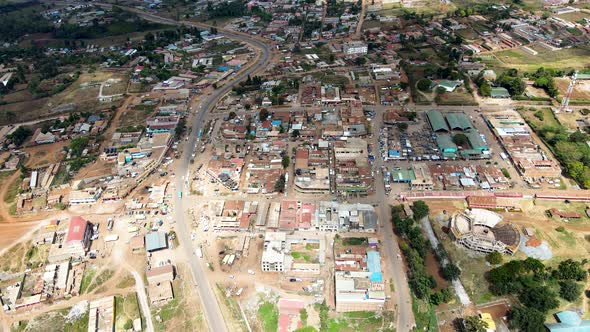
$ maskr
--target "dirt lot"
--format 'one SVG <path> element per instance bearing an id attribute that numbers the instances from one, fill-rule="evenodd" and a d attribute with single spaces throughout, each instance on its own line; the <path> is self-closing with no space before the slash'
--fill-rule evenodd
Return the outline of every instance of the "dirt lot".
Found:
<path id="1" fill-rule="evenodd" d="M 590 101 L 590 80 L 585 80 L 581 81 L 577 81 L 571 96 L 570 100 L 575 101 L 577 100 Z M 560 96 L 564 96 L 570 83 L 570 79 L 559 78 L 555 78 L 555 82 L 558 88 Z"/>

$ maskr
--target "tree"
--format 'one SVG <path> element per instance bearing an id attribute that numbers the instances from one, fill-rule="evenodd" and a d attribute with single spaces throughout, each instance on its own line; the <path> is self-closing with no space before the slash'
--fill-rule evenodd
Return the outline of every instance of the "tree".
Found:
<path id="1" fill-rule="evenodd" d="M 571 259 L 567 259 L 559 263 L 558 267 L 553 272 L 553 277 L 560 280 L 564 280 L 571 279 L 577 281 L 581 281 L 586 280 L 587 273 L 583 268 L 581 263 Z"/>
<path id="2" fill-rule="evenodd" d="M 307 324 L 308 317 L 308 313 L 306 309 L 304 308 L 300 310 L 300 318 L 303 326 L 306 326 Z"/>
<path id="3" fill-rule="evenodd" d="M 452 140 L 456 145 L 460 146 L 464 146 L 467 145 L 468 141 L 468 139 L 466 135 L 461 133 L 457 133 L 459 134 L 455 134 L 452 138 Z"/>
<path id="4" fill-rule="evenodd" d="M 484 321 L 479 318 L 479 316 L 476 315 L 472 316 L 465 317 L 463 321 L 464 325 L 464 331 L 467 332 L 485 332 L 488 326 L 488 324 Z"/>
<path id="5" fill-rule="evenodd" d="M 228 115 L 228 119 L 230 120 L 234 119 L 237 115 L 235 112 L 231 111 Z"/>
<path id="6" fill-rule="evenodd" d="M 298 129 L 294 129 L 291 134 L 291 137 L 294 138 L 298 138 L 300 135 L 300 131 Z"/>
<path id="7" fill-rule="evenodd" d="M 7 136 L 14 144 L 18 146 L 22 144 L 28 137 L 32 135 L 32 131 L 29 127 L 19 126 L 13 133 Z"/>
<path id="8" fill-rule="evenodd" d="M 286 180 L 285 175 L 281 175 L 275 184 L 274 189 L 275 191 L 280 192 L 284 192 L 286 183 Z"/>
<path id="9" fill-rule="evenodd" d="M 483 81 L 479 86 L 479 94 L 484 97 L 488 97 L 491 96 L 491 86 L 485 81 Z"/>
<path id="10" fill-rule="evenodd" d="M 459 278 L 461 272 L 460 270 L 455 264 L 449 263 L 441 269 L 442 274 L 445 280 L 451 281 L 455 280 Z"/>
<path id="11" fill-rule="evenodd" d="M 290 158 L 289 156 L 285 154 L 282 158 L 282 165 L 284 169 L 285 167 L 285 169 L 289 166 L 290 162 Z"/>
<path id="12" fill-rule="evenodd" d="M 427 204 L 423 201 L 419 200 L 415 202 L 414 203 L 411 208 L 413 212 L 415 220 L 419 220 L 425 217 L 429 214 L 429 208 Z"/>
<path id="13" fill-rule="evenodd" d="M 268 117 L 270 115 L 269 111 L 265 108 L 264 108 L 260 110 L 259 115 L 259 120 L 261 121 L 265 121 Z"/>
<path id="14" fill-rule="evenodd" d="M 503 261 L 503 257 L 501 253 L 497 251 L 495 251 L 486 255 L 486 261 L 491 264 L 494 265 L 498 265 L 502 263 Z"/>
<path id="15" fill-rule="evenodd" d="M 421 91 L 430 91 L 432 85 L 432 81 L 429 79 L 425 78 L 420 80 L 417 82 L 417 88 Z"/>
<path id="16" fill-rule="evenodd" d="M 573 280 L 564 280 L 559 282 L 560 290 L 559 288 L 559 293 L 560 297 L 570 302 L 572 302 L 576 300 L 581 296 L 582 292 L 580 285 Z"/>
<path id="17" fill-rule="evenodd" d="M 542 331 L 546 328 L 544 327 L 545 315 L 541 312 L 532 308 L 528 308 L 520 306 L 516 306 L 512 308 L 509 316 L 512 327 L 522 332 L 535 332 Z"/>
<path id="18" fill-rule="evenodd" d="M 533 286 L 531 287 L 524 288 L 522 292 L 519 297 L 520 302 L 527 307 L 536 309 L 541 312 L 545 313 L 552 309 L 558 308 L 559 303 L 554 292 L 550 290 L 547 286 Z"/>

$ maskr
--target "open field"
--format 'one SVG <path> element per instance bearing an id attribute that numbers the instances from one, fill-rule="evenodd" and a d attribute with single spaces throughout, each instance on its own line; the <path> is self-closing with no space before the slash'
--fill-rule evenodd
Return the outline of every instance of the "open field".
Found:
<path id="1" fill-rule="evenodd" d="M 22 242 L 17 244 L 12 247 L 0 257 L 0 271 L 5 272 L 13 273 L 22 272 L 28 268 L 34 268 L 44 264 L 47 258 L 49 250 L 49 245 L 33 246 L 30 240 L 26 242 Z"/>
<path id="2" fill-rule="evenodd" d="M 557 15 L 559 18 L 572 22 L 576 22 L 584 19 L 585 18 L 590 18 L 590 13 L 582 11 L 578 11 L 580 12 L 575 12 Z"/>
<path id="3" fill-rule="evenodd" d="M 558 121 L 555 117 L 551 109 L 546 107 L 542 108 L 529 108 L 518 111 L 524 119 L 529 123 L 533 125 L 537 128 L 544 126 L 555 126 L 560 125 Z"/>
<path id="4" fill-rule="evenodd" d="M 489 64 L 494 67 L 507 68 L 514 68 L 526 71 L 533 71 L 541 67 L 559 69 L 581 69 L 590 66 L 590 49 L 588 46 L 554 51 L 547 50 L 538 46 L 529 46 L 540 53 L 536 55 L 531 55 L 519 49 L 508 50 L 492 53 L 498 61 L 493 61 Z"/>
<path id="5" fill-rule="evenodd" d="M 461 88 L 451 93 L 444 93 L 437 96 L 434 100 L 440 105 L 451 105 L 455 106 L 472 105 L 477 105 L 477 104 L 472 94 L 467 91 L 463 88 Z"/>
<path id="6" fill-rule="evenodd" d="M 36 99 L 31 99 L 31 95 L 21 91 L 17 92 L 18 96 L 7 95 L 5 100 L 22 100 L 18 102 L 0 105 L 0 124 L 16 123 L 21 122 L 38 120 L 41 118 L 53 116 L 65 111 L 69 111 L 68 105 L 72 105 L 74 110 L 89 112 L 108 108 L 112 105 L 117 105 L 121 102 L 107 103 L 99 103 L 97 99 L 99 92 L 100 81 L 101 82 L 110 78 L 120 78 L 122 82 L 113 87 L 114 91 L 125 92 L 127 81 L 125 75 L 109 72 L 102 72 L 98 71 L 93 73 L 82 73 L 79 78 L 63 91 L 55 95 L 49 97 Z M 64 107 L 63 111 L 58 107 Z"/>
<path id="7" fill-rule="evenodd" d="M 590 81 L 586 80 L 582 81 L 577 81 L 577 82 L 571 95 L 570 98 L 571 101 L 575 101 L 577 100 L 590 102 Z M 559 91 L 559 96 L 564 96 L 570 83 L 570 79 L 555 78 L 555 82 Z"/>
<path id="8" fill-rule="evenodd" d="M 152 312 L 154 327 L 155 331 L 193 331 L 206 330 L 206 324 L 203 315 L 200 311 L 196 302 L 199 298 L 196 298 L 193 290 L 181 281 L 178 277 L 173 283 L 174 294 L 175 298 L 166 304 L 160 307 L 152 306 Z"/>
<path id="9" fill-rule="evenodd" d="M 28 321 L 22 322 L 16 331 L 40 331 L 55 332 L 59 331 L 78 332 L 83 332 L 88 331 L 88 312 L 87 312 L 78 318 L 72 321 L 67 321 L 66 318 L 71 308 L 65 308 L 65 309 L 48 312 Z"/>
<path id="10" fill-rule="evenodd" d="M 382 16 L 399 16 L 406 12 L 412 12 L 428 14 L 432 14 L 436 15 L 456 10 L 457 7 L 452 3 L 442 3 L 438 1 L 422 1 L 416 2 L 415 6 L 411 8 L 405 8 L 399 5 L 393 4 L 387 4 L 383 5 L 383 9 L 375 13 Z"/>
<path id="11" fill-rule="evenodd" d="M 116 315 L 115 322 L 115 330 L 117 331 L 130 329 L 132 326 L 133 320 L 140 318 L 139 306 L 136 293 L 131 293 L 125 296 L 116 296 L 115 301 L 115 311 Z"/>

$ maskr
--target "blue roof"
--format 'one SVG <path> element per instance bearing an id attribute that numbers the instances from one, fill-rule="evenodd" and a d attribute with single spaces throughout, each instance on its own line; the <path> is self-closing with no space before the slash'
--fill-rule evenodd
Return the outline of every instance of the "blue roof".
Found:
<path id="1" fill-rule="evenodd" d="M 549 331 L 577 332 L 590 332 L 590 320 L 582 320 L 576 312 L 567 310 L 569 311 L 561 311 L 555 315 L 559 322 L 555 323 L 545 324 L 545 325 Z"/>
<path id="2" fill-rule="evenodd" d="M 383 280 L 382 276 L 380 260 L 380 256 L 379 252 L 374 251 L 370 251 L 368 252 L 367 253 L 367 267 L 369 271 L 370 272 L 371 272 L 370 278 L 372 282 L 382 282 Z"/>
<path id="3" fill-rule="evenodd" d="M 153 251 L 161 249 L 167 248 L 167 238 L 166 233 L 162 232 L 153 232 L 146 234 L 145 238 L 146 250 L 147 251 Z"/>
<path id="4" fill-rule="evenodd" d="M 223 71 L 224 72 L 228 70 L 229 68 L 225 66 L 221 66 L 217 68 L 219 71 Z"/>
<path id="5" fill-rule="evenodd" d="M 282 123 L 282 121 L 280 120 L 272 120 L 271 125 L 274 126 L 280 126 Z"/>

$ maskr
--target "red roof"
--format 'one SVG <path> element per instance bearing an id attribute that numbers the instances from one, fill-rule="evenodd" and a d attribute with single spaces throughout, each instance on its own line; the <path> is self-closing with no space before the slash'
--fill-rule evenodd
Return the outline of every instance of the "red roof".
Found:
<path id="1" fill-rule="evenodd" d="M 85 232 L 88 222 L 80 216 L 75 216 L 70 219 L 70 223 L 69 228 L 66 239 L 66 243 L 74 241 L 83 241 Z"/>

